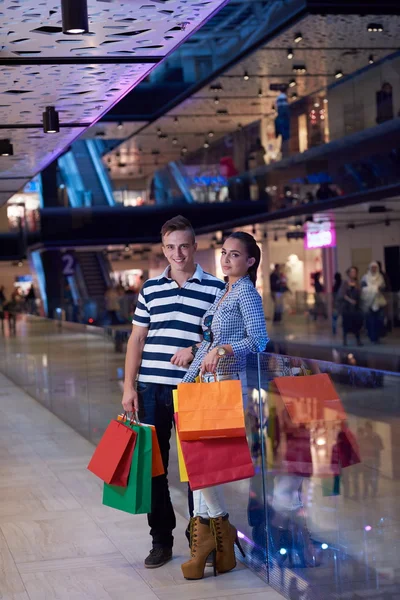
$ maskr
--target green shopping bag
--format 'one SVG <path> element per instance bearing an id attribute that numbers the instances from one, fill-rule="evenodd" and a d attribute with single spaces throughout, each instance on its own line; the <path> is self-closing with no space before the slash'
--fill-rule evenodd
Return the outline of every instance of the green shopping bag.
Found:
<path id="1" fill-rule="evenodd" d="M 143 514 L 151 512 L 151 493 L 152 471 L 152 433 L 151 428 L 144 425 L 131 424 L 130 426 L 137 434 L 136 446 L 133 455 L 127 488 L 106 484 L 104 484 L 103 493 L 103 505 L 111 507 L 132 514 Z"/>

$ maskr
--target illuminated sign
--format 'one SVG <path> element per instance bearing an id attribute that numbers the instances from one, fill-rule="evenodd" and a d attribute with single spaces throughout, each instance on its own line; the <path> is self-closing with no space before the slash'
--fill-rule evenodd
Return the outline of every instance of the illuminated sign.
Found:
<path id="1" fill-rule="evenodd" d="M 325 221 L 318 223 L 308 223 L 305 239 L 305 249 L 311 249 L 332 247 L 336 247 L 336 231 L 334 225 L 331 221 Z"/>

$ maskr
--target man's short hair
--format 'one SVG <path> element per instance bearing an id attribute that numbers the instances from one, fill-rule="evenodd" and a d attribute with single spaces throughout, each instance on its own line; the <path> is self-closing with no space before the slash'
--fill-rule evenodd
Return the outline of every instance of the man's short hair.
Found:
<path id="1" fill-rule="evenodd" d="M 191 233 L 193 244 L 195 241 L 195 233 L 193 228 L 189 220 L 182 216 L 178 215 L 164 223 L 161 230 L 161 236 L 163 240 L 164 236 L 176 231 L 182 231 L 187 230 Z"/>

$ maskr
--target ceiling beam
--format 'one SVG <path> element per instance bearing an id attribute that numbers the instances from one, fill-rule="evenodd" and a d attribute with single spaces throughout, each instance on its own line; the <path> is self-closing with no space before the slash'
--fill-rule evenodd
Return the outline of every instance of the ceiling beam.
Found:
<path id="1" fill-rule="evenodd" d="M 30 66 L 53 65 L 57 66 L 64 65 L 80 65 L 125 64 L 157 64 L 163 60 L 164 56 L 123 56 L 107 56 L 63 57 L 22 57 L 16 58 L 4 56 L 0 58 L 0 66 Z"/>
<path id="2" fill-rule="evenodd" d="M 27 123 L 25 124 L 0 124 L 0 130 L 15 129 L 43 129 L 43 123 Z M 60 129 L 65 128 L 85 128 L 89 127 L 93 124 L 89 122 L 85 123 L 60 123 L 59 126 Z"/>

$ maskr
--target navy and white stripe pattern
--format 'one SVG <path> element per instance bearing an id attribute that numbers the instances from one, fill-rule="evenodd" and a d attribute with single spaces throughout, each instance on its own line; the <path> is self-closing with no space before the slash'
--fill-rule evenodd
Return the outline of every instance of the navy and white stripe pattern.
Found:
<path id="1" fill-rule="evenodd" d="M 217 376 L 237 375 L 243 373 L 246 368 L 246 358 L 249 353 L 263 351 L 268 343 L 268 337 L 261 298 L 248 276 L 245 276 L 232 285 L 232 288 L 227 297 L 220 301 L 227 288 L 219 293 L 214 303 L 204 315 L 204 319 L 209 315 L 213 315 L 211 330 L 213 334 L 213 340 L 212 345 L 204 340 L 201 345 L 182 382 L 194 382 L 204 358 L 209 351 L 218 346 L 231 344 L 234 354 L 225 356 L 218 361 Z"/>
<path id="2" fill-rule="evenodd" d="M 203 271 L 198 264 L 192 277 L 181 287 L 169 277 L 169 266 L 159 277 L 150 279 L 144 284 L 139 297 L 133 320 L 134 325 L 145 327 L 149 328 L 142 356 L 142 361 L 138 377 L 138 382 L 174 385 L 179 384 L 186 373 L 186 369 L 172 365 L 169 360 L 179 349 L 186 348 L 202 340 L 202 324 L 203 315 L 214 302 L 217 295 L 226 286 L 223 282 L 215 277 Z"/>

